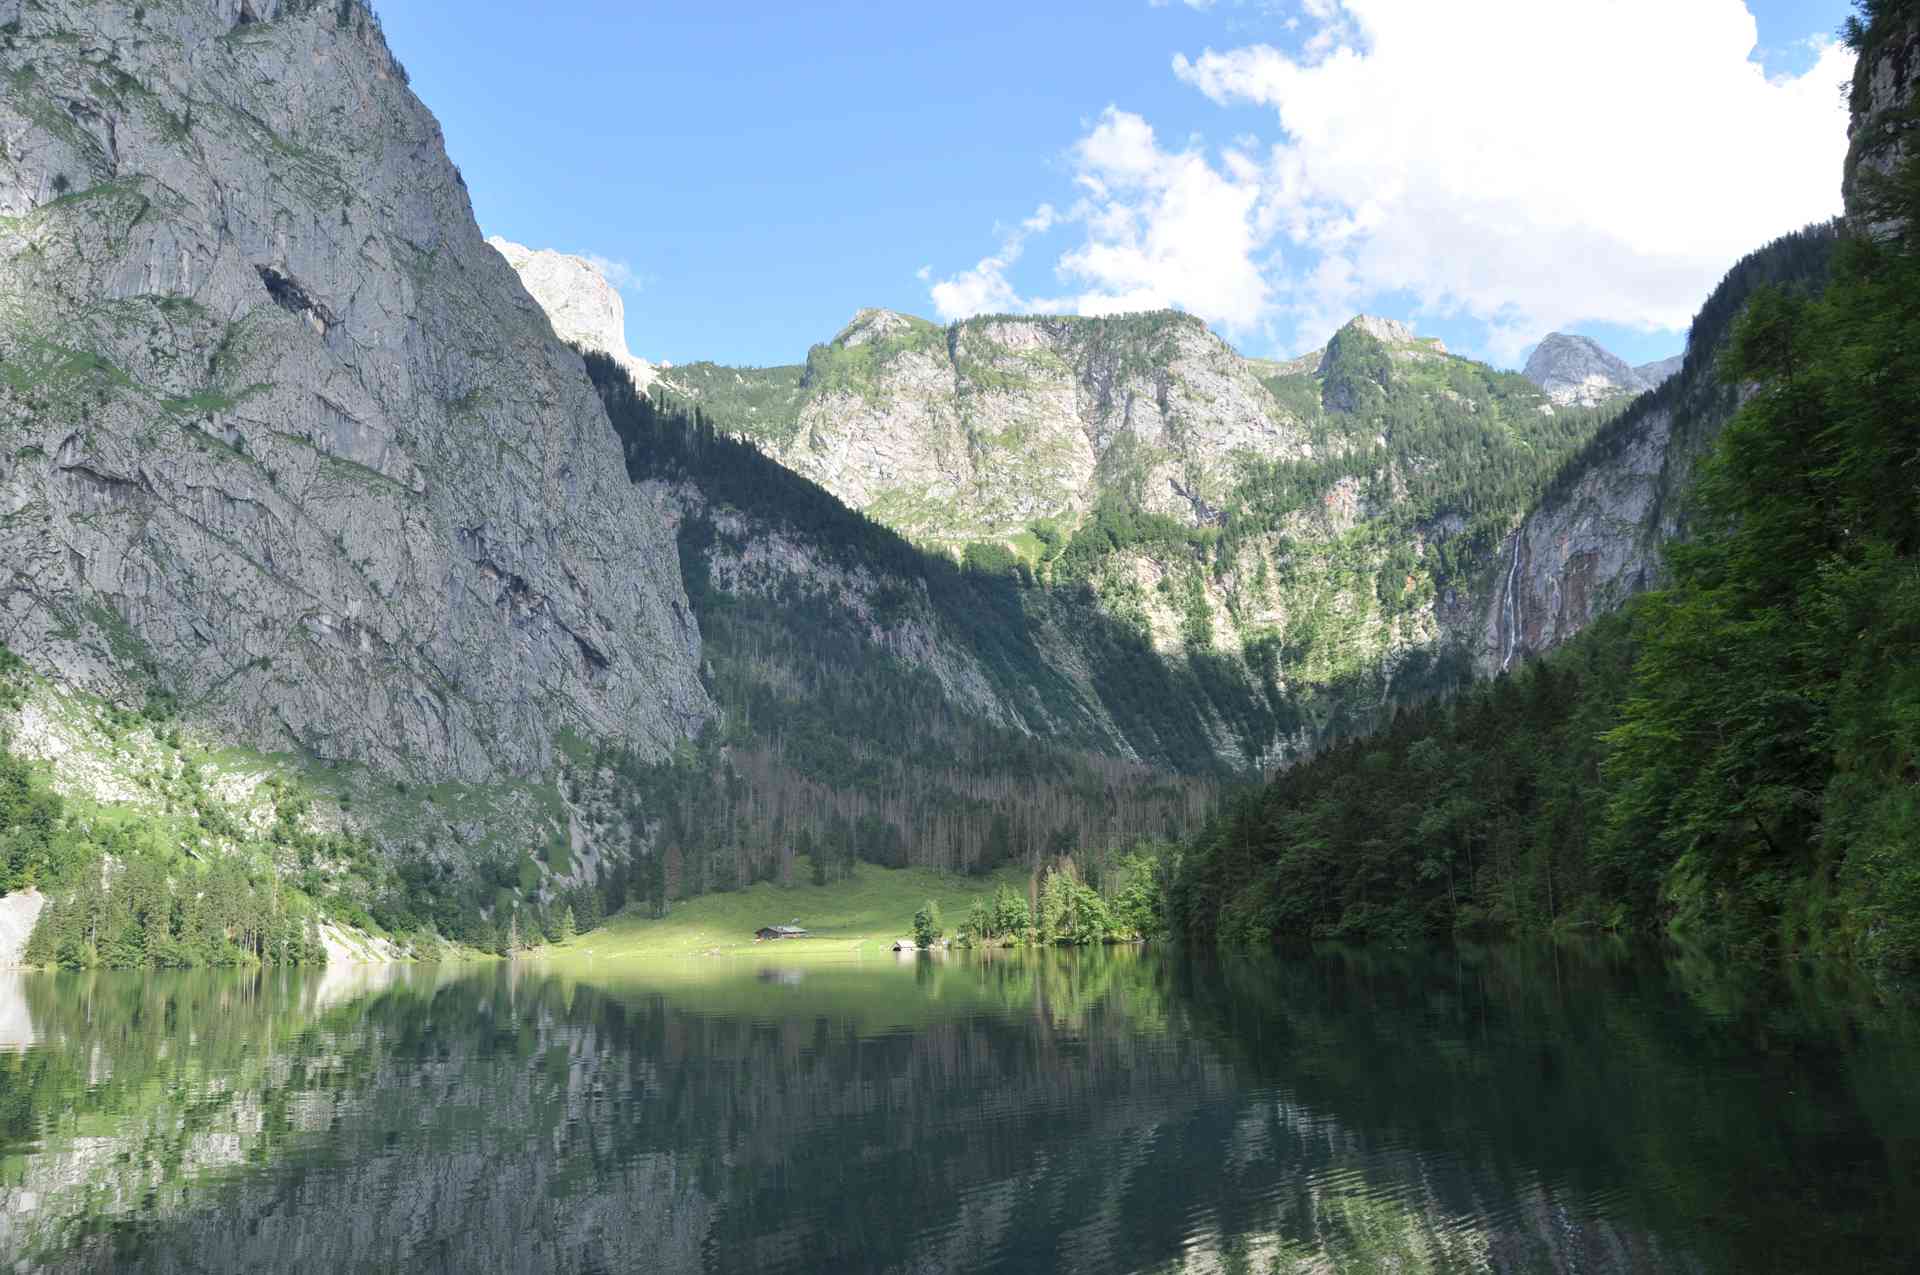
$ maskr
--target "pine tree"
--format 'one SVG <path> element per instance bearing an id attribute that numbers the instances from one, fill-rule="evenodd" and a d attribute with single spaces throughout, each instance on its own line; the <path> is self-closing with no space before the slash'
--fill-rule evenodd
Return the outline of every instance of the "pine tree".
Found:
<path id="1" fill-rule="evenodd" d="M 932 900 L 927 900 L 915 914 L 913 921 L 913 927 L 916 946 L 921 949 L 925 949 L 944 936 L 939 908 Z"/>

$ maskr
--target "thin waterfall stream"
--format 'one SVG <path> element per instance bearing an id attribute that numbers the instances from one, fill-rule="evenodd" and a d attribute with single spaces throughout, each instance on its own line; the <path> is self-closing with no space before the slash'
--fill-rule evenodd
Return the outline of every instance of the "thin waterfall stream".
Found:
<path id="1" fill-rule="evenodd" d="M 1507 672 L 1517 645 L 1517 607 L 1514 595 L 1514 586 L 1517 575 L 1518 560 L 1526 523 L 1524 519 L 1514 534 L 1514 547 L 1505 594 L 1505 604 L 1507 639 L 1507 648 L 1501 668 L 1503 674 Z"/>

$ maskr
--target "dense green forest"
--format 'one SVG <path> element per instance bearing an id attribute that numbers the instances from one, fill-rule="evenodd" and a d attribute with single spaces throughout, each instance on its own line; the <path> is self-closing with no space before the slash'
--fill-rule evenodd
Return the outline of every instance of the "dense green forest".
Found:
<path id="1" fill-rule="evenodd" d="M 304 893 L 284 884 L 274 866 L 274 847 L 310 864 L 319 859 L 365 860 L 367 844 L 345 836 L 317 836 L 301 828 L 292 804 L 258 845 L 205 790 L 195 769 L 184 766 L 167 798 L 172 817 L 149 819 L 67 803 L 0 735 L 0 896 L 22 888 L 40 888 L 50 899 L 26 951 L 28 961 L 72 967 L 115 966 L 182 967 L 260 962 L 292 963 L 321 957 L 315 929 L 320 914 Z M 0 713 L 19 707 L 24 669 L 17 657 L 0 646 Z M 206 849 L 216 839 L 250 843 L 230 854 Z M 164 709 L 157 704 L 141 724 L 164 723 Z"/>
<path id="2" fill-rule="evenodd" d="M 692 412 L 641 393 L 613 361 L 589 352 L 586 363 L 622 442 L 631 478 L 675 483 L 686 505 L 679 532 L 683 582 L 700 623 L 710 691 L 722 711 L 718 724 L 663 763 L 600 747 L 570 777 L 587 809 L 634 838 L 632 891 L 656 910 L 679 897 L 790 876 L 798 862 L 829 878 L 860 860 L 889 868 L 917 864 L 978 873 L 1069 852 L 1095 859 L 1109 847 L 1192 830 L 1216 800 L 1213 752 L 1200 714 L 1207 692 L 1128 633 L 1111 631 L 1112 671 L 1100 679 L 1101 707 L 1153 752 L 1171 751 L 1201 774 L 1185 778 L 1098 754 L 1079 694 L 1045 657 L 1034 607 L 1042 600 L 1016 573 L 976 569 L 921 550 Z M 901 657 L 886 642 L 909 623 L 924 623 L 980 661 L 1000 697 L 1053 729 L 1035 734 L 967 711 L 932 672 Z M 723 587 L 712 580 L 714 558 L 739 556 L 751 536 L 786 536 L 807 546 L 818 581 L 794 571 L 751 587 Z M 828 575 L 839 571 L 879 582 L 866 608 L 848 601 Z M 1084 633 L 1101 628 L 1092 600 L 1063 594 L 1047 601 L 1072 610 Z"/>
<path id="3" fill-rule="evenodd" d="M 1750 395 L 1699 465 L 1688 508 L 1692 536 L 1668 548 L 1669 584 L 1534 667 L 1447 704 L 1410 712 L 1379 736 L 1342 745 L 1236 804 L 1186 849 L 1168 896 L 1174 922 L 1190 936 L 1239 940 L 1332 935 L 1406 937 L 1481 927 L 1663 929 L 1744 950 L 1844 953 L 1881 965 L 1920 961 L 1920 441 L 1912 426 L 1920 392 L 1920 262 L 1910 239 L 1841 241 L 1824 292 L 1770 283 L 1822 249 L 1818 234 L 1792 237 L 1735 272 L 1752 291 L 1718 358 L 1721 381 Z M 1910 228 L 1920 210 L 1920 180 L 1913 167 L 1877 192 Z M 1714 332 L 1732 313 L 1720 304 L 1690 342 L 1689 360 L 1715 357 Z"/>
<path id="4" fill-rule="evenodd" d="M 1144 634 L 1110 616 L 1084 584 L 1042 591 L 1012 557 L 961 561 L 921 548 L 761 453 L 753 443 L 720 431 L 705 411 L 638 392 L 623 369 L 598 352 L 582 352 L 623 446 L 632 479 L 674 482 L 698 496 L 680 531 L 683 580 L 702 622 L 703 638 L 723 653 L 735 647 L 729 634 L 708 632 L 708 625 L 748 624 L 758 636 L 832 663 L 853 658 L 882 682 L 907 671 L 875 638 L 918 616 L 937 624 L 946 639 L 979 661 L 1000 699 L 1017 707 L 1029 726 L 1074 751 L 1111 750 L 1113 742 L 1093 720 L 1103 714 L 1140 758 L 1174 772 L 1211 776 L 1225 773 L 1207 724 L 1211 718 L 1227 721 L 1248 751 L 1258 751 L 1286 721 L 1290 706 L 1275 686 L 1251 679 L 1232 659 L 1200 651 L 1172 661 L 1156 652 Z M 869 624 L 828 600 L 795 592 L 762 601 L 708 588 L 707 549 L 742 547 L 743 533 L 713 515 L 730 511 L 743 519 L 749 532 L 767 529 L 802 542 L 822 566 L 883 579 Z M 1068 634 L 1089 666 L 1098 668 L 1091 705 L 1048 656 L 1053 634 Z M 788 630 L 782 638 L 767 631 L 768 625 Z"/>
<path id="5" fill-rule="evenodd" d="M 1493 557 L 1514 516 L 1533 505 L 1550 479 L 1620 409 L 1564 407 L 1544 410 L 1544 395 L 1522 376 L 1449 354 L 1397 351 L 1356 323 L 1341 330 L 1330 342 L 1317 373 L 1267 378 L 1268 388 L 1330 445 L 1312 460 L 1271 460 L 1247 466 L 1224 513 L 1214 555 L 1216 571 L 1232 565 L 1244 543 L 1285 530 L 1289 516 L 1312 506 L 1342 481 L 1358 484 L 1363 505 L 1375 512 L 1374 538 L 1391 546 L 1379 574 L 1381 605 L 1390 613 L 1412 609 L 1438 589 L 1469 584 Z M 1431 542 L 1429 561 L 1414 551 L 1423 531 Z M 1421 579 L 1417 588 L 1401 587 L 1410 576 Z M 1449 534 L 1432 534 L 1439 525 L 1452 528 Z"/>
<path id="6" fill-rule="evenodd" d="M 621 863 L 589 883 L 542 890 L 544 877 L 525 851 L 474 854 L 458 869 L 433 847 L 401 842 L 379 847 L 372 834 L 339 818 L 351 804 L 350 789 L 318 790 L 312 772 L 255 763 L 241 772 L 216 762 L 212 742 L 179 722 L 167 697 L 154 695 L 143 712 L 75 697 L 71 739 L 94 765 L 114 756 L 130 767 L 109 785 L 131 783 L 136 792 L 123 801 L 61 795 L 48 765 L 24 757 L 0 729 L 0 895 L 38 889 L 47 899 L 25 953 L 28 962 L 72 968 L 170 968 L 315 962 L 325 958 L 321 929 L 329 923 L 397 940 L 423 956 L 439 950 L 442 940 L 497 954 L 563 939 L 626 902 L 630 871 Z M 13 714 L 33 692 L 34 682 L 19 659 L 0 646 L 0 714 Z M 42 685 L 39 709 L 63 697 L 46 695 Z"/>

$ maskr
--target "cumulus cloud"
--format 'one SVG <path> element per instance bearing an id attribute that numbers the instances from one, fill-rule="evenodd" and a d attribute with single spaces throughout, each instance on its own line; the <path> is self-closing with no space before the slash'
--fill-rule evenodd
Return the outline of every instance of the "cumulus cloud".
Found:
<path id="1" fill-rule="evenodd" d="M 1263 184 L 1259 162 L 1237 150 L 1226 153 L 1216 165 L 1200 148 L 1164 149 L 1143 117 L 1110 107 L 1068 155 L 1081 197 L 1063 213 L 1046 204 L 1016 230 L 1003 236 L 999 249 L 967 270 L 937 282 L 924 270 L 935 306 L 946 320 L 987 312 L 1074 312 L 1096 315 L 1175 306 L 1234 328 L 1255 324 L 1271 305 L 1270 285 L 1258 254 L 1271 234 L 1258 210 Z M 1030 237 L 1062 225 L 1078 227 L 1082 242 L 1058 257 L 1054 275 L 1069 291 L 1056 296 L 1021 297 L 1008 276 Z"/>
<path id="2" fill-rule="evenodd" d="M 947 279 L 933 282 L 931 267 L 922 267 L 918 277 L 930 284 L 930 293 L 937 312 L 947 322 L 980 314 L 1034 312 L 1041 304 L 1019 298 L 1006 273 L 1019 259 L 1029 236 L 1046 233 L 1058 222 L 1059 216 L 1051 204 L 1042 204 L 1033 215 L 1012 230 L 1003 232 L 1000 247 L 995 253 L 982 259 L 973 267 Z"/>
<path id="3" fill-rule="evenodd" d="M 624 260 L 609 258 L 595 253 L 580 253 L 581 258 L 587 262 L 617 290 L 638 290 L 642 281 L 631 265 Z"/>
<path id="4" fill-rule="evenodd" d="M 1081 200 L 1057 219 L 1080 237 L 1054 259 L 1063 295 L 1022 301 L 1009 274 L 1031 236 L 934 287 L 962 310 L 970 288 L 993 287 L 994 308 L 1119 309 L 1175 304 L 1230 329 L 1288 328 L 1302 347 L 1387 294 L 1412 297 L 1418 312 L 1482 320 L 1493 353 L 1508 360 L 1549 329 L 1596 321 L 1679 331 L 1729 264 L 1773 236 L 1838 212 L 1849 53 L 1820 39 L 1810 68 L 1798 76 L 1770 76 L 1756 60 L 1757 25 L 1741 0 L 1616 0 L 1605 6 L 1496 0 L 1444 6 L 1428 0 L 1302 0 L 1295 51 L 1259 45 L 1173 58 L 1173 73 L 1218 104 L 1269 107 L 1280 131 L 1269 149 L 1242 141 L 1212 155 L 1195 144 L 1163 148 L 1146 119 L 1111 107 L 1069 153 Z"/>

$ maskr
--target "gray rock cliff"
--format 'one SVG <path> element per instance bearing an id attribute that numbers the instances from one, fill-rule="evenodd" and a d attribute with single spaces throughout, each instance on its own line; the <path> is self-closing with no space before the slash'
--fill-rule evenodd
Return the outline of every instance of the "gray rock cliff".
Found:
<path id="1" fill-rule="evenodd" d="M 1916 82 L 1920 80 L 1920 20 L 1909 5 L 1884 4 L 1880 16 L 1871 20 L 1857 33 L 1860 52 L 1850 90 L 1849 149 L 1844 168 L 1842 187 L 1848 217 L 1859 230 L 1882 239 L 1904 233 L 1909 229 L 1877 205 L 1875 187 L 1891 178 L 1914 155 L 1916 130 L 1920 130 L 1920 100 L 1916 100 Z"/>
<path id="2" fill-rule="evenodd" d="M 1642 392 L 1654 383 L 1589 337 L 1554 332 L 1545 337 L 1530 354 L 1522 374 L 1542 389 L 1557 406 L 1589 406 Z"/>
<path id="3" fill-rule="evenodd" d="M 0 4 L 7 75 L 0 88 L 0 638 L 44 672 L 137 702 L 142 685 L 164 687 L 237 742 L 468 780 L 543 770 L 563 729 L 664 750 L 711 712 L 697 675 L 699 645 L 660 508 L 625 479 L 616 443 L 580 363 L 481 232 L 441 136 L 360 0 L 149 0 L 145 5 L 19 0 Z"/>
<path id="4" fill-rule="evenodd" d="M 1764 284 L 1814 290 L 1824 284 L 1838 223 L 1807 228 L 1761 249 L 1738 262 L 1703 305 L 1683 358 L 1632 370 L 1649 380 L 1678 361 L 1679 368 L 1651 384 L 1566 465 L 1508 535 L 1472 599 L 1479 615 L 1453 618 L 1462 629 L 1474 631 L 1473 662 L 1479 673 L 1493 675 L 1564 642 L 1641 591 L 1659 586 L 1665 577 L 1664 545 L 1690 534 L 1689 492 L 1696 466 L 1742 401 L 1738 390 L 1720 381 L 1716 342 L 1726 339 L 1727 318 L 1738 313 L 1754 290 Z M 1708 315 L 1724 316 L 1703 328 Z"/>
<path id="5" fill-rule="evenodd" d="M 1106 493 L 1122 494 L 1140 507 L 1197 525 L 1210 521 L 1227 492 L 1238 458 L 1297 456 L 1307 453 L 1307 435 L 1262 388 L 1253 366 L 1189 315 L 1163 311 L 1104 319 L 985 316 L 943 328 L 912 316 L 872 309 L 860 311 L 832 341 L 811 351 L 794 413 L 745 429 L 769 454 L 875 518 L 916 539 L 955 543 L 1015 534 L 1042 518 L 1074 521 Z"/>

